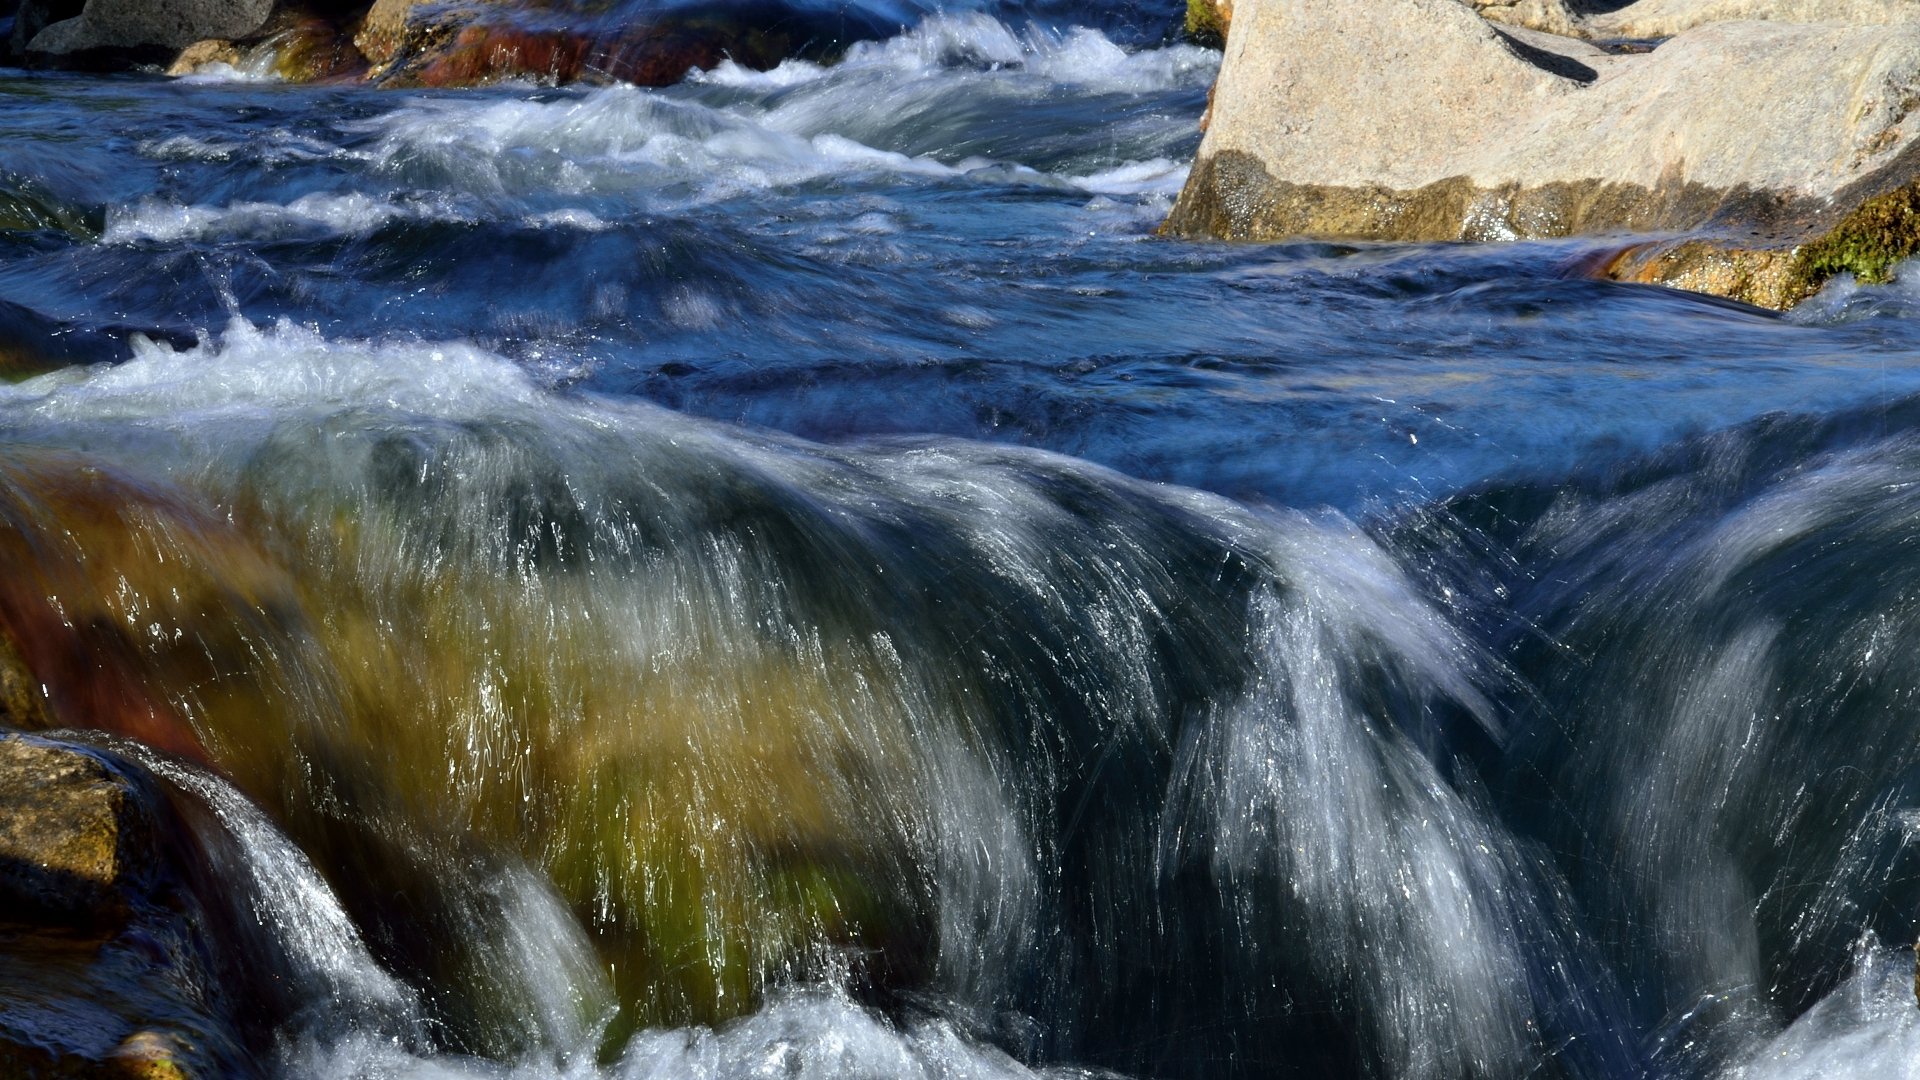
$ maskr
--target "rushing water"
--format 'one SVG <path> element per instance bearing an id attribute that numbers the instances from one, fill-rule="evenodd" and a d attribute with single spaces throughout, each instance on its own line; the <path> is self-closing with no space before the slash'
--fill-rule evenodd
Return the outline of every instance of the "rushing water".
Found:
<path id="1" fill-rule="evenodd" d="M 766 73 L 725 66 L 664 90 L 512 87 L 432 94 L 282 86 L 250 79 L 0 75 L 0 612 L 61 721 L 120 732 L 212 837 L 285 1000 L 260 1004 L 252 1061 L 268 1077 L 1022 1077 L 1026 1076 L 1729 1077 L 1907 1076 L 1920 1066 L 1911 948 L 1920 896 L 1920 368 L 1920 293 L 1839 283 L 1789 317 L 1585 276 L 1608 241 L 1493 246 L 1207 245 L 1152 236 L 1183 179 L 1218 54 L 1167 41 L 1172 8 L 962 5 L 861 9 L 910 29 Z"/>

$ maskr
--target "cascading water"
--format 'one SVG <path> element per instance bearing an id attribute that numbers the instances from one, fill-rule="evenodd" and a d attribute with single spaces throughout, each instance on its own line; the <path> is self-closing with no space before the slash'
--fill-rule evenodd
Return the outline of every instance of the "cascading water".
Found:
<path id="1" fill-rule="evenodd" d="M 221 909 L 280 988 L 236 1007 L 263 1077 L 1235 1076 L 1526 1077 L 1906 1075 L 1920 1059 L 1912 981 L 1920 759 L 1903 728 L 1920 686 L 1914 655 L 1920 336 L 1910 293 L 1842 282 L 1786 319 L 1689 296 L 1580 279 L 1590 247 L 1210 246 L 1151 237 L 1182 177 L 1217 56 L 1163 39 L 1178 11 L 1051 4 L 863 7 L 873 38 L 761 72 L 726 63 L 670 87 L 411 93 L 6 73 L 0 93 L 0 621 L 56 724 L 91 728 L 162 783 L 234 892 Z"/>

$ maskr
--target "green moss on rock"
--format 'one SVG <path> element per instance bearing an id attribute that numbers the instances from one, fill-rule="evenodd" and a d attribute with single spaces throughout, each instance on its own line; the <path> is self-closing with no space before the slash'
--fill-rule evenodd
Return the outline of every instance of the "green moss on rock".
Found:
<path id="1" fill-rule="evenodd" d="M 1223 47 L 1227 31 L 1227 25 L 1215 0 L 1188 0 L 1184 25 L 1185 35 L 1196 43 L 1212 47 Z"/>
<path id="2" fill-rule="evenodd" d="M 1848 271 L 1864 284 L 1881 284 L 1892 280 L 1895 264 L 1920 252 L 1920 182 L 1865 201 L 1821 239 L 1801 246 L 1793 270 L 1805 294 L 1810 294 L 1835 275 Z"/>

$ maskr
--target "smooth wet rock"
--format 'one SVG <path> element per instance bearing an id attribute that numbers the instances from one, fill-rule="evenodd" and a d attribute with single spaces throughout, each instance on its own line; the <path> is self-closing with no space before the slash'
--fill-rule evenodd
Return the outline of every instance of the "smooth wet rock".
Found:
<path id="1" fill-rule="evenodd" d="M 1711 246 L 1714 258 L 1666 259 L 1673 246 L 1632 245 L 1615 270 L 1622 277 L 1693 284 L 1767 306 L 1787 307 L 1860 257 L 1881 265 L 1909 246 L 1914 233 L 1883 214 L 1864 226 L 1853 215 L 1912 184 L 1920 172 L 1920 24 L 1846 26 L 1750 22 L 1716 23 L 1688 31 L 1649 53 L 1619 56 L 1573 39 L 1491 24 L 1455 0 L 1383 0 L 1362 17 L 1338 0 L 1242 0 L 1215 93 L 1210 127 L 1166 230 L 1174 235 L 1251 239 L 1320 236 L 1402 241 L 1492 240 L 1602 233 L 1657 233 Z M 1823 237 L 1871 234 L 1877 250 L 1852 245 L 1814 261 Z"/>
<path id="2" fill-rule="evenodd" d="M 175 59 L 166 72 L 170 76 L 182 76 L 192 74 L 212 65 L 221 64 L 236 66 L 241 62 L 241 51 L 232 41 L 211 39 L 197 42 L 184 49 Z"/>
<path id="3" fill-rule="evenodd" d="M 53 63 L 104 53 L 114 56 L 134 56 L 178 50 L 207 39 L 241 40 L 261 28 L 273 12 L 274 0 L 88 0 L 76 11 L 70 0 L 25 0 L 15 29 L 15 50 L 34 62 Z"/>
<path id="4" fill-rule="evenodd" d="M 238 885 L 214 863 L 175 805 L 169 787 L 127 753 L 131 746 L 75 732 L 42 737 L 0 732 L 0 1076 L 161 1080 L 255 1075 L 248 1062 L 261 1041 L 244 1033 L 242 1017 L 254 1016 L 265 996 L 251 983 L 268 958 L 234 928 L 244 926 L 228 893 Z"/>
<path id="5" fill-rule="evenodd" d="M 124 906 L 129 885 L 129 859 L 152 840 L 152 824 L 142 816 L 141 802 L 126 782 L 96 758 L 75 750 L 12 737 L 0 737 L 0 897 L 11 907 L 80 915 L 100 915 Z"/>
<path id="6" fill-rule="evenodd" d="M 153 1031 L 139 1031 L 125 1039 L 115 1050 L 108 1064 L 112 1072 L 125 1080 L 192 1080 L 193 1074 L 185 1061 L 188 1052 L 177 1036 Z"/>

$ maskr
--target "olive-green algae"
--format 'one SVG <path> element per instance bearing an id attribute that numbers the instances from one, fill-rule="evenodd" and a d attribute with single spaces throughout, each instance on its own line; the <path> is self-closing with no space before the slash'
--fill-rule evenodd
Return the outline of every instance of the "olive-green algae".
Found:
<path id="1" fill-rule="evenodd" d="M 1831 278 L 1846 271 L 1863 284 L 1885 284 L 1893 279 L 1896 264 L 1920 252 L 1920 183 L 1914 183 L 1865 201 L 1822 238 L 1800 246 L 1793 272 L 1805 295 L 1809 295 Z"/>
<path id="2" fill-rule="evenodd" d="M 1184 24 L 1184 33 L 1194 43 L 1213 48 L 1223 47 L 1227 31 L 1227 27 L 1214 0 L 1188 0 Z"/>

